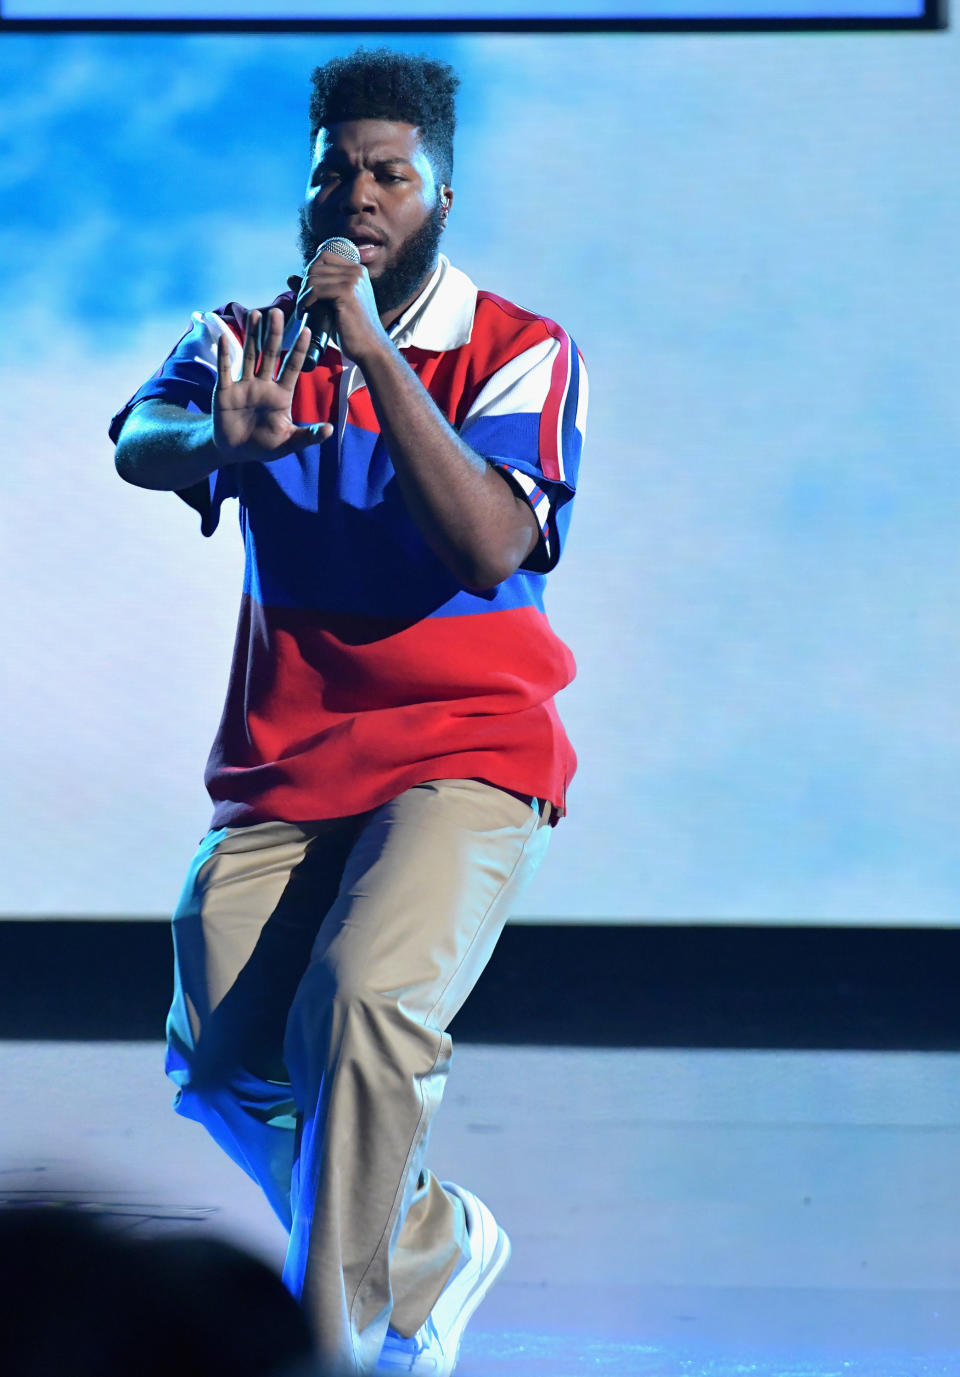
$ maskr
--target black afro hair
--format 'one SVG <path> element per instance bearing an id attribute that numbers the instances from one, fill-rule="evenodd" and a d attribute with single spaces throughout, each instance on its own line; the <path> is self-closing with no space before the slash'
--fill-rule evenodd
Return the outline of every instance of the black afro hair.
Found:
<path id="1" fill-rule="evenodd" d="M 419 55 L 411 55 L 387 49 L 368 50 L 361 48 L 348 56 L 336 58 L 313 70 L 309 113 L 311 142 L 319 130 L 344 121 L 367 118 L 388 120 L 411 124 L 419 128 L 422 144 L 440 183 L 451 184 L 455 119 L 455 96 L 460 80 L 450 65 Z"/>

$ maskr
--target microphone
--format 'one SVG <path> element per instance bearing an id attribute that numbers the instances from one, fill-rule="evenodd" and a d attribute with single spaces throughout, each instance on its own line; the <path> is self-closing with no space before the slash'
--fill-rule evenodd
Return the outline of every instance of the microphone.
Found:
<path id="1" fill-rule="evenodd" d="M 331 302 L 319 301 L 313 303 L 305 314 L 305 321 L 311 332 L 311 342 L 302 366 L 301 372 L 311 372 L 317 365 L 328 344 L 331 336 L 335 334 L 335 317 Z M 353 242 L 343 237 L 334 237 L 322 242 L 317 253 L 328 252 L 338 255 L 351 262 L 357 264 L 361 262 L 359 250 Z"/>

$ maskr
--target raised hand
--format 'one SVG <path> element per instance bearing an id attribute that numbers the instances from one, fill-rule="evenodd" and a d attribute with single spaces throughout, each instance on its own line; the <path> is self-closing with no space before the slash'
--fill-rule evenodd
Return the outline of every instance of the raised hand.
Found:
<path id="1" fill-rule="evenodd" d="M 292 396 L 310 341 L 309 331 L 303 328 L 274 379 L 284 328 L 283 312 L 273 307 L 265 316 L 253 310 L 248 317 L 241 376 L 237 381 L 232 378 L 228 338 L 223 334 L 218 341 L 218 376 L 213 395 L 212 412 L 215 445 L 225 463 L 275 459 L 323 441 L 334 431 L 331 424 L 297 425 L 291 415 Z"/>

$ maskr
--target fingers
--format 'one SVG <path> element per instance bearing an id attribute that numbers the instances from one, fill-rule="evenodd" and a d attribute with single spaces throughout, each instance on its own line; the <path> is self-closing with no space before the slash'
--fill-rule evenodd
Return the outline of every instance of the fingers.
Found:
<path id="1" fill-rule="evenodd" d="M 277 308 L 271 308 L 259 321 L 260 364 L 257 371 L 259 377 L 273 379 L 283 334 L 284 320 L 282 311 Z"/>
<path id="2" fill-rule="evenodd" d="M 217 366 L 218 388 L 222 389 L 231 386 L 233 381 L 229 342 L 228 335 L 224 331 L 217 339 Z"/>
<path id="3" fill-rule="evenodd" d="M 352 262 L 328 251 L 313 259 L 300 285 L 294 313 L 301 315 L 317 300 L 338 302 L 352 295 L 366 271 L 362 264 Z"/>
<path id="4" fill-rule="evenodd" d="M 292 436 L 288 446 L 292 451 L 297 452 L 309 446 L 322 443 L 333 434 L 334 427 L 328 423 L 319 423 L 312 425 L 299 427 Z"/>
<path id="5" fill-rule="evenodd" d="M 277 382 L 292 392 L 293 388 L 300 373 L 308 350 L 311 338 L 311 332 L 304 322 L 295 342 L 287 354 L 285 358 L 277 378 Z"/>
<path id="6" fill-rule="evenodd" d="M 251 311 L 248 316 L 243 348 L 241 381 L 255 380 L 273 381 L 282 347 L 286 324 L 282 310 L 272 307 L 268 312 Z M 309 328 L 303 323 L 295 341 L 285 356 L 275 381 L 291 393 L 302 368 L 309 346 L 311 337 Z M 234 382 L 227 334 L 221 334 L 217 344 L 217 370 L 219 387 L 228 387 Z"/>
<path id="7" fill-rule="evenodd" d="M 250 312 L 247 318 L 242 360 L 241 380 L 248 381 L 256 375 L 256 364 L 259 351 L 259 331 L 261 316 L 261 312 L 255 310 Z"/>
<path id="8" fill-rule="evenodd" d="M 258 310 L 251 311 L 247 318 L 242 357 L 241 380 L 248 381 L 254 378 L 273 379 L 282 343 L 285 323 L 282 311 L 276 307 L 264 313 Z M 221 335 L 218 341 L 217 363 L 218 367 L 218 379 L 221 386 L 229 385 L 232 380 L 228 341 L 226 335 Z"/>
<path id="9" fill-rule="evenodd" d="M 307 309 L 313 302 L 316 298 L 316 293 L 311 282 L 307 276 L 300 283 L 299 289 L 294 308 L 294 313 L 298 316 L 302 317 Z"/>

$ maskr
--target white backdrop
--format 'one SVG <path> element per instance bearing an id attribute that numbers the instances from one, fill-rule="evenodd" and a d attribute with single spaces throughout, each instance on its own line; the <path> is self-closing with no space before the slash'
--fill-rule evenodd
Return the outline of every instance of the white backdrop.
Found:
<path id="1" fill-rule="evenodd" d="M 577 339 L 592 375 L 592 415 L 571 544 L 551 583 L 550 616 L 581 666 L 560 707 L 582 762 L 552 853 L 527 898 L 524 916 L 557 920 L 955 922 L 960 865 L 955 834 L 960 795 L 957 318 L 960 203 L 954 171 L 960 108 L 960 52 L 955 35 L 811 35 L 396 38 L 454 62 L 465 78 L 448 252 L 478 283 L 559 319 Z M 351 38 L 5 36 L 0 47 L 0 120 L 13 152 L 0 172 L 4 462 L 0 476 L 0 568 L 6 593 L 0 910 L 9 915 L 155 916 L 169 911 L 208 812 L 200 776 L 220 710 L 239 591 L 241 541 L 229 516 L 210 542 L 175 497 L 132 490 L 113 476 L 108 417 L 158 363 L 196 306 L 269 300 L 296 265 L 294 222 L 305 169 L 308 70 Z"/>

